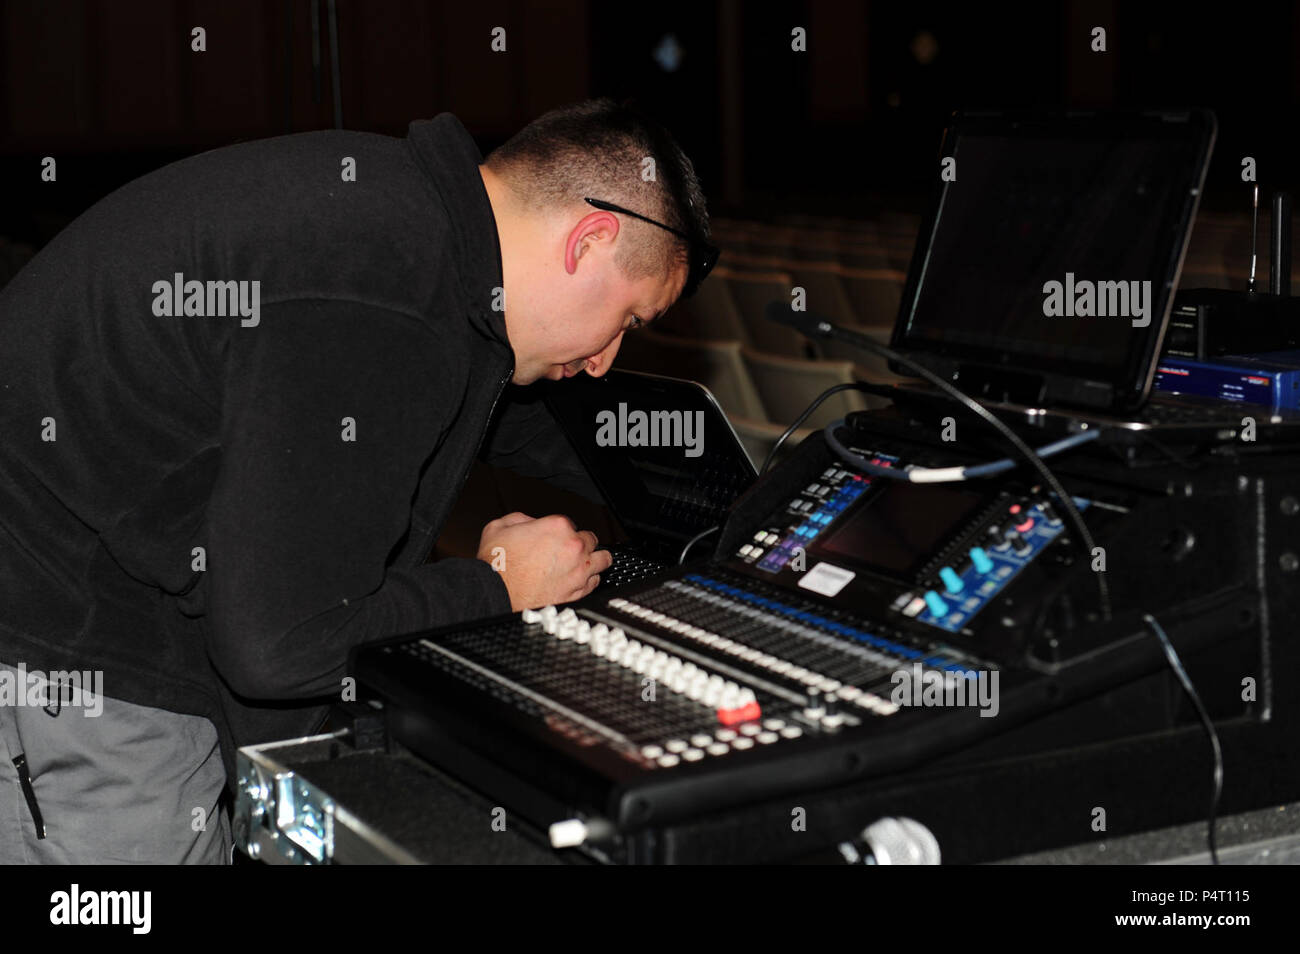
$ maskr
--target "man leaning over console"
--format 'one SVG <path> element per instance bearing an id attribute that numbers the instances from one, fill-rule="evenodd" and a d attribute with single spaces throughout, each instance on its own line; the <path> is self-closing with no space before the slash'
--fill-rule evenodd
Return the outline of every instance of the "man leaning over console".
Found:
<path id="1" fill-rule="evenodd" d="M 454 115 L 413 123 L 405 139 L 333 130 L 240 144 L 175 163 L 117 190 L 66 228 L 0 292 L 0 424 L 0 676 L 34 685 L 63 671 L 102 672 L 102 699 L 88 706 L 90 686 L 43 689 L 0 705 L 0 862 L 224 862 L 230 858 L 230 827 L 219 801 L 239 745 L 312 733 L 342 689 L 348 648 L 387 635 L 582 597 L 594 588 L 611 558 L 565 517 L 509 514 L 483 527 L 477 558 L 424 562 L 476 455 L 593 494 L 545 407 L 516 385 L 608 370 L 625 334 L 660 315 L 714 263 L 704 202 L 690 162 L 662 128 L 624 107 L 598 100 L 545 114 L 484 159 Z"/>

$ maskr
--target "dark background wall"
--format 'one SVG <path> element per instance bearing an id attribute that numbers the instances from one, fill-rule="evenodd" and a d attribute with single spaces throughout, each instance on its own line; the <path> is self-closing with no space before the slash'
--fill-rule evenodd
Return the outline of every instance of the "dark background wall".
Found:
<path id="1" fill-rule="evenodd" d="M 1240 157 L 1256 157 L 1262 191 L 1295 186 L 1300 72 L 1300 12 L 1294 4 L 1230 4 L 1214 12 L 1173 2 L 989 4 L 812 0 L 781 4 L 668 0 L 649 4 L 579 0 L 476 0 L 472 3 L 336 0 L 339 94 L 334 95 L 328 0 L 3 0 L 0 4 L 0 235 L 38 246 L 77 213 L 121 183 L 178 157 L 241 140 L 334 126 L 400 135 L 408 121 L 451 109 L 462 118 L 486 151 L 550 106 L 594 95 L 634 96 L 671 126 L 697 163 L 714 211 L 760 217 L 782 211 L 866 216 L 884 208 L 919 212 L 935 174 L 934 157 L 948 110 L 961 105 L 1062 105 L 1093 108 L 1207 105 L 1219 111 L 1220 137 L 1204 204 L 1212 209 L 1245 209 Z M 59 161 L 56 183 L 40 181 L 40 159 L 49 154 Z M 1107 29 L 1107 53 L 1089 50 L 1093 26 Z M 807 28 L 807 53 L 791 51 L 791 28 Z M 207 52 L 190 51 L 190 29 L 206 28 Z M 491 29 L 506 29 L 507 52 L 491 51 Z"/>

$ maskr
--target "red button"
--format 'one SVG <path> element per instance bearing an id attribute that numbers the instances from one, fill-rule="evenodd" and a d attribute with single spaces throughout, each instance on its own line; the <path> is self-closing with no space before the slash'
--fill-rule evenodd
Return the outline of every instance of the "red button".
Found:
<path id="1" fill-rule="evenodd" d="M 1023 533 L 1029 530 L 1034 526 L 1035 522 L 1031 517 L 1023 523 L 1015 526 L 1015 530 L 1021 533 Z"/>
<path id="2" fill-rule="evenodd" d="M 761 715 L 759 704 L 755 701 L 743 707 L 728 710 L 717 709 L 717 717 L 721 723 L 728 726 L 740 723 L 759 719 Z"/>
<path id="3" fill-rule="evenodd" d="M 1010 506 L 1009 513 L 1013 514 L 1017 514 L 1021 512 L 1021 506 L 1017 504 Z"/>

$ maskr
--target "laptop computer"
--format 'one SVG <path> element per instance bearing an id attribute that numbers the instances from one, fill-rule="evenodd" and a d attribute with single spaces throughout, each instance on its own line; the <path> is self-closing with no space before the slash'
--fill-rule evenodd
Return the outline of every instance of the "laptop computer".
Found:
<path id="1" fill-rule="evenodd" d="M 596 379 L 585 375 L 547 385 L 545 401 L 630 541 L 610 547 L 616 561 L 602 577 L 601 588 L 624 585 L 676 565 L 684 547 L 699 535 L 722 525 L 732 504 L 758 477 L 755 469 L 728 419 L 709 390 L 697 382 L 615 369 Z M 697 554 L 711 554 L 713 541 L 702 540 Z"/>
<path id="2" fill-rule="evenodd" d="M 1123 441 L 1138 433 L 1221 440 L 1235 437 L 1247 412 L 1257 417 L 1261 435 L 1300 437 L 1300 416 L 1293 411 L 1152 390 L 1173 298 L 1214 143 L 1217 122 L 1212 111 L 1132 113 L 966 111 L 955 114 L 945 134 L 939 191 L 919 234 L 890 347 L 950 381 L 1000 417 L 1063 433 L 1090 427 Z M 899 387 L 898 400 L 953 407 L 951 399 L 927 383 Z M 890 368 L 905 376 L 913 372 L 893 361 Z"/>

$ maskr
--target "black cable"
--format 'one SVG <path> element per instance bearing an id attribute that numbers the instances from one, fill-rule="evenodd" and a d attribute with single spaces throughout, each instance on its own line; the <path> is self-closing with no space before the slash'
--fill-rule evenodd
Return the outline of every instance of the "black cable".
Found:
<path id="1" fill-rule="evenodd" d="M 836 436 L 836 430 L 845 424 L 844 419 L 838 419 L 823 428 L 823 435 L 828 445 L 843 459 L 851 462 L 863 472 L 902 482 L 939 483 L 979 479 L 1013 469 L 1016 465 L 1015 461 L 1008 457 L 964 467 L 940 468 L 913 468 L 901 469 L 874 464 L 846 447 Z M 1035 449 L 1035 453 L 1041 458 L 1050 457 L 1084 443 L 1098 439 L 1101 433 L 1094 431 L 1078 433 Z M 959 471 L 962 476 L 941 480 L 933 479 L 930 475 L 939 471 Z"/>
<path id="2" fill-rule="evenodd" d="M 778 450 L 784 442 L 830 395 L 845 390 L 852 389 L 866 391 L 871 390 L 856 382 L 833 385 L 821 393 L 796 419 L 777 440 L 768 454 L 758 475 L 764 474 L 773 461 Z"/>
<path id="3" fill-rule="evenodd" d="M 1223 784 L 1223 766 L 1221 746 L 1214 726 L 1203 704 L 1167 635 L 1156 619 L 1150 614 L 1144 614 L 1142 618 L 1154 631 L 1161 643 L 1170 666 L 1193 704 L 1210 739 L 1214 760 L 1213 787 L 1208 819 L 1207 838 L 1212 865 L 1219 865 L 1216 843 L 1216 817 Z"/>
<path id="4" fill-rule="evenodd" d="M 695 544 L 705 537 L 715 532 L 721 528 L 720 525 L 708 529 L 693 537 L 685 546 L 678 560 L 678 565 L 683 565 L 689 552 Z"/>
<path id="5" fill-rule="evenodd" d="M 823 334 L 828 336 L 833 329 L 864 349 L 907 367 L 976 414 L 1008 440 L 1021 456 L 1026 459 L 1056 494 L 1068 520 L 1079 535 L 1079 545 L 1087 560 L 1091 560 L 1095 544 L 1071 496 L 1038 455 L 1003 422 L 977 402 L 923 366 L 863 335 L 841 329 L 836 329 L 827 322 L 819 322 Z M 1094 571 L 1099 595 L 1099 602 L 1103 621 L 1109 621 L 1111 617 L 1109 590 L 1104 571 Z"/>

